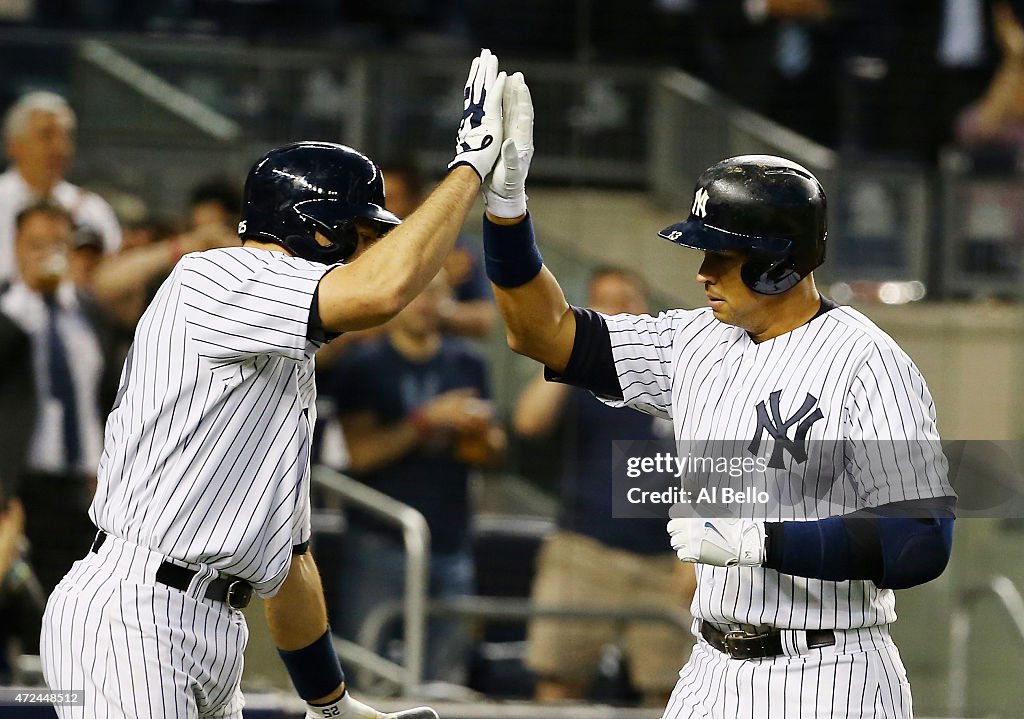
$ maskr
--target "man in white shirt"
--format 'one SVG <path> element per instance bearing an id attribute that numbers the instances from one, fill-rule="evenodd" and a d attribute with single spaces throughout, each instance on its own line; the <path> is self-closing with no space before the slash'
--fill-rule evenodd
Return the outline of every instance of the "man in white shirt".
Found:
<path id="1" fill-rule="evenodd" d="M 18 214 L 15 244 L 16 275 L 10 287 L 0 294 L 0 323 L 9 326 L 4 334 L 14 343 L 19 333 L 31 359 L 31 378 L 19 387 L 6 386 L 0 394 L 0 412 L 6 417 L 26 411 L 25 404 L 34 407 L 34 418 L 22 429 L 27 443 L 17 452 L 24 457 L 24 466 L 14 468 L 18 476 L 18 493 L 26 510 L 26 533 L 32 545 L 32 560 L 44 590 L 49 592 L 88 546 L 94 531 L 86 513 L 103 442 L 102 414 L 112 401 L 111 387 L 117 386 L 104 324 L 95 307 L 78 293 L 68 274 L 68 255 L 71 248 L 72 224 L 69 213 L 54 202 L 33 203 Z"/>
<path id="2" fill-rule="evenodd" d="M 104 248 L 108 253 L 117 250 L 121 242 L 121 231 L 115 215 L 108 203 L 99 196 L 64 180 L 74 156 L 75 114 L 64 98 L 54 93 L 39 91 L 25 94 L 8 110 L 4 118 L 3 131 L 6 154 L 10 164 L 8 170 L 0 175 L 0 283 L 10 282 L 16 276 L 14 254 L 15 218 L 22 209 L 40 200 L 49 199 L 67 210 L 76 224 L 90 227 L 103 238 Z"/>

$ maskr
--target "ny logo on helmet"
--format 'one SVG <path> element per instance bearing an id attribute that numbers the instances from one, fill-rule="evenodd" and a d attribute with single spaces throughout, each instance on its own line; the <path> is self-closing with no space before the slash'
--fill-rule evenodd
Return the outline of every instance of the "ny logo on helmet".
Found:
<path id="1" fill-rule="evenodd" d="M 691 213 L 699 217 L 705 217 L 707 213 L 706 208 L 706 204 L 709 198 L 709 194 L 706 189 L 701 188 L 697 190 L 691 210 Z"/>
<path id="2" fill-rule="evenodd" d="M 795 461 L 802 464 L 807 461 L 807 435 L 813 424 L 824 417 L 822 410 L 815 407 L 818 399 L 808 392 L 801 407 L 789 418 L 783 419 L 781 415 L 780 401 L 782 390 L 776 390 L 769 395 L 768 408 L 763 400 L 756 406 L 757 424 L 753 438 L 747 450 L 756 455 L 760 446 L 761 438 L 766 431 L 774 441 L 774 445 L 768 466 L 777 469 L 785 468 L 783 452 L 788 451 Z M 795 435 L 792 441 L 788 436 L 789 429 L 796 425 Z"/>

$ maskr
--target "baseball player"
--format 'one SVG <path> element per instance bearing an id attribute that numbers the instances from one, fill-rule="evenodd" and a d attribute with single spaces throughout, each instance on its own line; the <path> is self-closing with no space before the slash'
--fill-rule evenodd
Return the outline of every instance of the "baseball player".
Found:
<path id="1" fill-rule="evenodd" d="M 501 109 L 506 74 L 498 72 L 497 58 L 485 49 L 473 62 L 465 90 L 465 108 L 448 176 L 405 224 L 385 209 L 384 187 L 378 167 L 364 155 L 341 145 L 305 141 L 272 150 L 253 166 L 246 180 L 239 246 L 186 255 L 179 262 L 140 321 L 123 371 L 119 395 L 107 422 L 96 495 L 90 513 L 99 530 L 91 549 L 69 572 L 48 601 L 41 640 L 44 676 L 52 690 L 84 690 L 85 707 L 58 707 L 60 717 L 242 717 L 243 698 L 239 686 L 247 628 L 241 611 L 254 591 L 264 598 L 269 629 L 310 717 L 383 719 L 384 715 L 351 698 L 331 643 L 319 575 L 309 552 L 309 444 L 315 417 L 314 350 L 337 333 L 378 325 L 397 314 L 438 272 L 502 144 Z M 432 710 L 415 710 L 415 717 L 436 717 Z"/>
<path id="2" fill-rule="evenodd" d="M 485 262 L 512 349 L 545 364 L 548 379 L 583 386 L 609 402 L 671 419 L 679 443 L 737 439 L 749 457 L 763 457 L 767 480 L 780 462 L 789 476 L 817 483 L 815 496 L 850 509 L 834 516 L 801 516 L 802 501 L 787 502 L 791 516 L 726 518 L 680 517 L 668 522 L 669 539 L 680 560 L 696 564 L 698 587 L 692 606 L 698 640 L 664 712 L 665 719 L 700 717 L 912 717 L 909 683 L 888 627 L 895 619 L 893 590 L 926 582 L 943 572 L 951 549 L 954 499 L 937 439 L 934 406 L 922 375 L 892 339 L 854 309 L 836 306 L 816 291 L 812 271 L 824 261 L 827 199 L 817 179 L 801 165 L 773 156 L 738 156 L 712 166 L 699 178 L 689 218 L 660 232 L 662 238 L 705 252 L 696 280 L 706 289 L 708 307 L 648 315 L 606 315 L 567 304 L 553 275 L 543 265 L 526 208 L 524 184 L 532 154 L 532 111 L 527 90 L 521 88 L 506 114 L 506 144 L 486 190 L 487 208 L 484 224 Z"/>

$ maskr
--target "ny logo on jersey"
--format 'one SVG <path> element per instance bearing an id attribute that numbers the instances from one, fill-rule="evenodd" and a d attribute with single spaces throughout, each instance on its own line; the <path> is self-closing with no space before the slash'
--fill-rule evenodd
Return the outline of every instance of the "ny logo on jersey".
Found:
<path id="1" fill-rule="evenodd" d="M 705 217 L 707 213 L 706 208 L 706 204 L 709 199 L 709 194 L 705 188 L 699 188 L 696 193 L 691 210 L 692 214 L 698 217 Z"/>
<path id="2" fill-rule="evenodd" d="M 792 416 L 785 420 L 781 418 L 780 401 L 782 390 L 776 390 L 770 394 L 767 408 L 764 400 L 757 405 L 757 425 L 754 436 L 747 450 L 756 455 L 763 435 L 766 430 L 775 442 L 768 466 L 777 469 L 784 469 L 783 452 L 788 451 L 797 463 L 803 463 L 807 461 L 806 437 L 813 424 L 824 417 L 821 408 L 815 408 L 817 398 L 808 393 L 802 405 Z M 794 439 L 789 439 L 788 432 L 796 424 Z"/>

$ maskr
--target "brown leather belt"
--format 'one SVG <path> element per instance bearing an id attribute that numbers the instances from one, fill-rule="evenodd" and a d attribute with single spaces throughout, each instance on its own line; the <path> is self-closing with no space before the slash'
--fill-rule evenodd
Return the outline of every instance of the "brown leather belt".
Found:
<path id="1" fill-rule="evenodd" d="M 226 603 L 232 608 L 240 610 L 248 606 L 252 596 L 252 587 L 247 581 L 233 577 L 228 576 L 213 580 L 208 585 L 204 594 L 205 598 Z M 197 571 L 165 561 L 158 568 L 155 578 L 157 582 L 181 591 L 187 591 Z M 108 535 L 100 529 L 91 547 L 91 552 L 98 553 Z"/>
<path id="2" fill-rule="evenodd" d="M 779 656 L 783 654 L 781 631 L 805 631 L 808 648 L 817 648 L 835 645 L 835 632 L 831 630 L 784 630 L 772 629 L 759 633 L 750 633 L 743 631 L 734 631 L 724 632 L 708 622 L 700 621 L 700 634 L 712 647 L 734 659 L 753 659 Z"/>

